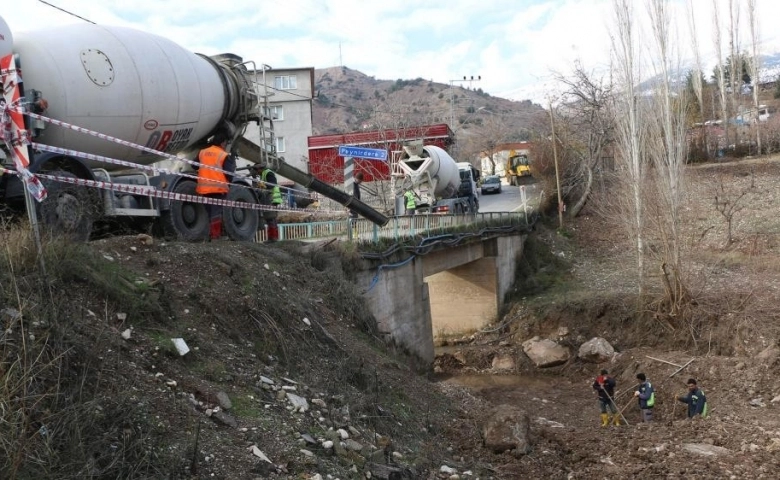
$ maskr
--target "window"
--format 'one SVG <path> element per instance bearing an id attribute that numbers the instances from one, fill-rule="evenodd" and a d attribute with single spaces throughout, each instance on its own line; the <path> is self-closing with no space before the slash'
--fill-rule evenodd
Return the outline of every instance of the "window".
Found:
<path id="1" fill-rule="evenodd" d="M 268 116 L 273 119 L 276 120 L 280 121 L 284 120 L 284 117 L 283 106 L 279 105 L 275 106 L 271 106 L 269 107 Z"/>
<path id="2" fill-rule="evenodd" d="M 276 76 L 274 86 L 276 89 L 285 90 L 297 89 L 297 80 L 296 76 L 292 75 L 285 75 L 283 76 Z"/>
<path id="3" fill-rule="evenodd" d="M 276 151 L 282 153 L 280 152 L 285 152 L 285 141 L 284 137 L 277 137 L 275 138 L 276 142 Z"/>

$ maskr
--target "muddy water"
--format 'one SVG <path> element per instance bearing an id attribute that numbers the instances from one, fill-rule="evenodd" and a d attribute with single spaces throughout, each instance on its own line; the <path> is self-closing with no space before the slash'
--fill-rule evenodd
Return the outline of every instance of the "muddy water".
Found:
<path id="1" fill-rule="evenodd" d="M 565 379 L 551 376 L 501 375 L 468 373 L 460 375 L 441 376 L 436 380 L 440 382 L 467 388 L 475 395 L 484 399 L 493 405 L 508 404 L 517 406 L 528 412 L 529 416 L 537 421 L 551 421 L 563 427 L 587 426 L 593 424 L 599 415 L 596 398 L 590 382 L 573 383 Z"/>

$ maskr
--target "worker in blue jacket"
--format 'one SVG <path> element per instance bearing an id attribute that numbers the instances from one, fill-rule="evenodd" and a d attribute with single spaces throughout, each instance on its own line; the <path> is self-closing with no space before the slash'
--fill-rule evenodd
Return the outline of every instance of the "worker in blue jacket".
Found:
<path id="1" fill-rule="evenodd" d="M 688 395 L 678 396 L 676 400 L 688 404 L 688 411 L 687 415 L 689 419 L 699 414 L 702 417 L 706 417 L 708 408 L 707 407 L 707 400 L 703 391 L 698 387 L 697 382 L 694 378 L 691 378 L 687 381 Z"/>
<path id="2" fill-rule="evenodd" d="M 640 383 L 637 390 L 634 392 L 634 396 L 638 399 L 639 407 L 642 414 L 642 422 L 651 422 L 653 418 L 653 409 L 655 402 L 655 393 L 652 384 L 648 381 L 644 373 L 639 373 L 635 376 Z"/>

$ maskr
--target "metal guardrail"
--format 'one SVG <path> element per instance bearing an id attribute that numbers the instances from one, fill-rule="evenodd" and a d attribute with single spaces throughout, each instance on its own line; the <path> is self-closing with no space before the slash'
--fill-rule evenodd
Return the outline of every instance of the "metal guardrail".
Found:
<path id="1" fill-rule="evenodd" d="M 309 240 L 342 237 L 351 241 L 375 242 L 386 239 L 399 240 L 420 235 L 427 236 L 451 232 L 454 229 L 463 228 L 467 231 L 475 231 L 488 226 L 498 226 L 529 225 L 528 215 L 523 212 L 494 212 L 460 215 L 424 214 L 392 217 L 383 228 L 363 218 L 316 222 L 279 224 L 279 240 Z M 266 240 L 265 231 L 259 231 L 256 239 L 259 243 Z"/>

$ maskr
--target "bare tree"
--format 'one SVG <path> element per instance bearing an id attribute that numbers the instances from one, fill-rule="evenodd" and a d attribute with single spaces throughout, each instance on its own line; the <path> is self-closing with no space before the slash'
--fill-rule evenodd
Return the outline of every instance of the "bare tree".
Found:
<path id="1" fill-rule="evenodd" d="M 752 81 L 753 106 L 755 113 L 753 120 L 755 124 L 757 151 L 759 155 L 762 153 L 762 148 L 759 113 L 759 100 L 758 96 L 759 90 L 759 78 L 760 60 L 758 47 L 759 45 L 759 31 L 756 8 L 756 0 L 747 0 L 747 5 L 751 38 L 752 56 L 749 64 L 750 74 Z"/>
<path id="2" fill-rule="evenodd" d="M 652 177 L 655 181 L 654 198 L 655 214 L 648 217 L 654 222 L 654 231 L 663 247 L 660 252 L 661 258 L 661 274 L 670 315 L 676 316 L 684 306 L 689 296 L 684 279 L 681 231 L 681 215 L 684 187 L 684 168 L 687 156 L 685 91 L 678 82 L 672 83 L 673 79 L 681 77 L 680 59 L 674 50 L 675 40 L 672 34 L 672 24 L 668 0 L 649 0 L 648 9 L 655 49 L 652 59 L 659 80 L 649 101 L 652 105 L 651 114 L 645 119 L 648 130 L 646 138 L 646 152 L 653 166 Z"/>
<path id="3" fill-rule="evenodd" d="M 570 217 L 577 216 L 586 203 L 592 191 L 595 168 L 599 165 L 605 149 L 611 144 L 614 138 L 614 112 L 612 108 L 612 82 L 587 71 L 578 60 L 571 76 L 556 75 L 558 81 L 565 86 L 563 102 L 557 114 L 559 126 L 557 136 L 563 144 L 567 146 L 575 160 L 574 183 L 582 186 L 578 190 L 581 194 L 569 212 Z"/>
<path id="4" fill-rule="evenodd" d="M 640 122 L 639 99 L 636 89 L 638 82 L 640 60 L 636 45 L 638 41 L 635 25 L 631 0 L 613 0 L 615 14 L 616 30 L 612 39 L 615 58 L 617 79 L 620 90 L 615 100 L 616 116 L 617 148 L 620 154 L 615 157 L 620 160 L 624 171 L 624 178 L 630 198 L 626 205 L 627 222 L 630 238 L 634 238 L 640 296 L 644 293 L 644 255 L 645 240 L 643 232 L 644 224 L 644 210 L 643 185 L 645 178 L 645 161 L 641 147 L 643 134 Z"/>
<path id="5" fill-rule="evenodd" d="M 721 120 L 724 130 L 726 145 L 730 145 L 729 137 L 726 88 L 724 66 L 723 64 L 722 49 L 721 26 L 719 17 L 718 0 L 713 0 L 713 25 L 714 45 L 717 56 L 717 73 L 718 77 L 716 80 L 718 84 L 720 96 L 721 116 Z"/>
<path id="6" fill-rule="evenodd" d="M 702 77 L 702 67 L 701 56 L 699 48 L 694 9 L 693 4 L 693 0 L 689 0 L 687 6 L 688 12 L 689 26 L 692 42 L 692 47 L 694 55 L 694 66 L 692 80 L 693 91 L 701 114 L 699 121 L 703 124 L 706 120 L 704 116 L 705 109 L 704 105 Z M 702 127 L 703 137 L 702 142 L 705 148 L 708 158 L 711 154 L 709 147 L 709 143 L 707 137 L 707 129 Z"/>
<path id="7" fill-rule="evenodd" d="M 733 242 L 733 220 L 735 215 L 745 208 L 744 204 L 746 200 L 751 194 L 755 192 L 755 179 L 751 171 L 751 180 L 749 185 L 739 187 L 735 182 L 730 181 L 724 182 L 723 175 L 719 175 L 713 187 L 714 201 L 714 205 L 716 209 L 721 215 L 726 223 L 726 239 L 725 248 L 729 247 Z"/>

